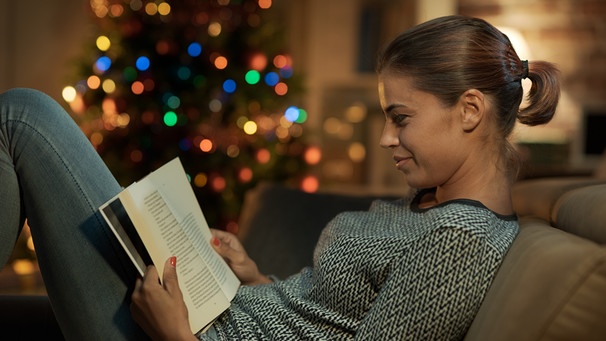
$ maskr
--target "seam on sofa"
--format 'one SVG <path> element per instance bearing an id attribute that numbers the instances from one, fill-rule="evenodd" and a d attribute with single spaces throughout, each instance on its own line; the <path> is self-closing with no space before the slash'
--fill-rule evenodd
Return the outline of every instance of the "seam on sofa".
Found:
<path id="1" fill-rule="evenodd" d="M 596 263 L 588 269 L 592 271 L 585 271 L 585 276 L 581 277 L 569 292 L 566 298 L 562 300 L 562 301 L 558 308 L 554 310 L 551 317 L 549 318 L 547 323 L 545 323 L 544 328 L 540 333 L 540 339 L 543 341 L 548 334 L 548 332 L 555 323 L 558 317 L 561 316 L 563 310 L 571 301 L 577 293 L 594 273 L 595 273 L 597 269 L 603 266 L 606 261 L 604 251 L 605 253 L 604 247 L 600 246 L 601 250 L 595 252 L 596 255 L 582 263 L 589 263 L 591 262 Z"/>

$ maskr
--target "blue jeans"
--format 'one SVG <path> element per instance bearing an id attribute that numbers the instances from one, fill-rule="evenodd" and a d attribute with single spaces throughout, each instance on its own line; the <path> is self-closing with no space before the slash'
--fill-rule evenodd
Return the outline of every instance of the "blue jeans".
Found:
<path id="1" fill-rule="evenodd" d="M 98 212 L 98 206 L 119 192 L 120 187 L 94 149 L 75 123 L 58 103 L 42 93 L 27 89 L 14 89 L 0 95 L 0 261 L 5 265 L 26 217 L 31 230 L 44 282 L 56 317 L 66 338 L 77 340 L 135 340 L 147 338 L 131 317 L 129 309 L 130 297 L 137 273 Z"/>

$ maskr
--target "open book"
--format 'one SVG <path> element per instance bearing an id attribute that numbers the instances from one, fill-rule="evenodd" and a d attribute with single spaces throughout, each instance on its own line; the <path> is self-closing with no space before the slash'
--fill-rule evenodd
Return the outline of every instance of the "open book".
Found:
<path id="1" fill-rule="evenodd" d="M 100 207 L 100 211 L 141 275 L 149 264 L 155 265 L 161 278 L 166 260 L 173 255 L 177 257 L 177 273 L 184 300 L 188 309 L 190 324 L 193 333 L 197 333 L 206 327 L 219 315 L 228 308 L 240 284 L 238 280 L 225 261 L 215 251 L 210 244 L 212 236 L 210 230 L 179 159 L 176 158 L 137 182 L 132 184 Z"/>

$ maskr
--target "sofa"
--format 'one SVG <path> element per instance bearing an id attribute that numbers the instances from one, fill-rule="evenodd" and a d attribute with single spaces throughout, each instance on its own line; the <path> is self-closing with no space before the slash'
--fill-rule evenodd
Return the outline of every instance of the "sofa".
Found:
<path id="1" fill-rule="evenodd" d="M 563 177 L 527 180 L 517 183 L 513 190 L 514 206 L 520 220 L 520 231 L 504 260 L 466 337 L 465 341 L 583 340 L 606 340 L 606 180 L 582 177 L 578 178 Z M 343 195 L 331 193 L 307 193 L 270 184 L 265 184 L 248 193 L 238 234 L 250 256 L 254 259 L 262 272 L 284 278 L 311 264 L 313 247 L 324 225 L 339 211 L 366 209 L 376 197 Z"/>
<path id="2" fill-rule="evenodd" d="M 513 190 L 514 207 L 520 219 L 521 229 L 496 276 L 465 339 L 469 341 L 580 340 L 606 340 L 606 180 L 585 177 L 579 178 L 564 177 L 527 180 L 517 183 Z M 371 202 L 379 197 L 375 195 L 359 196 L 334 193 L 308 193 L 265 182 L 247 194 L 237 234 L 252 258 L 256 260 L 261 271 L 284 279 L 312 263 L 312 251 L 322 229 L 333 216 L 342 211 L 367 209 Z M 19 340 L 35 339 L 58 340 L 62 338 L 46 297 L 0 297 L 0 316 L 0 331 L 19 331 Z M 26 325 L 25 329 L 19 329 L 19 325 Z"/>

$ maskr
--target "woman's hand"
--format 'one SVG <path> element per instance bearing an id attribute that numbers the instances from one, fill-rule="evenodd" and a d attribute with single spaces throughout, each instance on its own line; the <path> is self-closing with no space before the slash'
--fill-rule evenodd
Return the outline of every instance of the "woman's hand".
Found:
<path id="1" fill-rule="evenodd" d="M 137 279 L 134 291 L 132 295 L 131 312 L 134 319 L 145 331 L 154 340 L 198 340 L 191 331 L 188 318 L 188 312 L 182 297 L 182 293 L 179 287 L 176 271 L 176 258 L 172 257 L 167 260 L 164 268 L 163 279 L 163 284 L 160 284 L 158 273 L 154 266 L 149 266 L 146 270 L 144 277 Z"/>
<path id="2" fill-rule="evenodd" d="M 235 235 L 225 231 L 214 229 L 210 229 L 213 236 L 211 243 L 213 247 L 225 260 L 241 282 L 245 285 L 252 285 L 263 284 L 273 282 L 268 277 L 260 273 L 256 264 L 247 254 L 240 242 Z"/>

